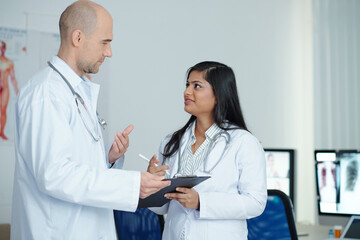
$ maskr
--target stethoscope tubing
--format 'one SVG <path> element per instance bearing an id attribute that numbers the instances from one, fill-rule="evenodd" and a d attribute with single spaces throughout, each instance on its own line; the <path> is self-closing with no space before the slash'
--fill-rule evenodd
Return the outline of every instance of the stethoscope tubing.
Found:
<path id="1" fill-rule="evenodd" d="M 89 133 L 93 138 L 96 142 L 100 140 L 100 135 L 99 133 L 99 137 L 94 136 L 94 135 L 90 130 L 85 121 L 80 111 L 77 100 L 78 99 L 83 106 L 87 112 L 89 116 L 90 116 L 90 114 L 82 97 L 76 92 L 68 81 L 65 77 L 52 63 L 48 61 L 48 65 L 56 72 L 58 73 L 67 85 L 71 91 L 75 99 L 76 104 L 81 118 L 86 128 Z M 100 116 L 96 110 L 96 114 L 98 119 L 99 124 L 101 125 L 104 130 L 107 124 L 106 121 L 102 118 Z M 96 124 L 92 118 L 90 117 L 90 119 L 96 127 Z"/>
<path id="2" fill-rule="evenodd" d="M 226 151 L 231 140 L 231 136 L 230 135 L 227 131 L 223 130 L 222 130 L 214 136 L 210 143 L 206 153 L 205 156 L 203 166 L 203 173 L 207 174 L 211 174 L 212 172 L 216 167 L 219 163 L 223 157 Z M 206 171 L 207 167 L 208 159 L 208 157 L 211 151 L 214 147 L 215 143 L 221 138 L 222 134 L 226 134 L 225 135 L 226 144 L 222 153 L 217 162 L 212 166 L 210 170 Z M 178 152 L 178 166 L 177 173 L 174 175 L 178 175 L 180 170 L 180 166 L 181 152 L 179 147 Z"/>

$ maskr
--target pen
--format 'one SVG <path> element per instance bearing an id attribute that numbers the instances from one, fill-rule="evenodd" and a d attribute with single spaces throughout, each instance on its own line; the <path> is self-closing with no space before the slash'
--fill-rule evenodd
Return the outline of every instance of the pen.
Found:
<path id="1" fill-rule="evenodd" d="M 149 159 L 143 155 L 142 154 L 138 154 L 138 156 L 145 160 L 145 161 L 150 162 L 150 159 Z M 169 175 L 169 174 L 168 170 L 165 170 L 166 174 Z M 159 165 L 155 163 L 155 166 L 157 166 Z"/>
<path id="2" fill-rule="evenodd" d="M 140 157 L 148 162 L 150 162 L 150 159 L 149 159 L 143 155 L 142 154 L 138 154 L 139 156 Z M 156 164 L 155 162 L 155 166 L 159 166 Z"/>

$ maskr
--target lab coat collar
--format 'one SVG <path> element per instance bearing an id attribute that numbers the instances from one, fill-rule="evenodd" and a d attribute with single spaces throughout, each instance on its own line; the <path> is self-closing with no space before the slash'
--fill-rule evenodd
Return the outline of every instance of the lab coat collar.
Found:
<path id="1" fill-rule="evenodd" d="M 67 63 L 57 56 L 54 56 L 50 62 L 54 65 L 66 79 L 74 89 L 75 88 L 84 80 L 82 78 L 75 73 L 73 69 L 70 68 L 70 67 Z"/>
<path id="2" fill-rule="evenodd" d="M 100 87 L 100 85 L 92 82 L 84 75 L 80 78 L 83 80 L 82 84 L 86 90 L 87 97 L 88 96 L 91 100 L 92 107 L 93 106 L 95 106 L 94 109 L 96 108 L 98 98 Z"/>
<path id="3" fill-rule="evenodd" d="M 183 151 L 186 145 L 188 140 L 189 140 L 190 136 L 194 136 L 195 127 L 196 123 L 196 120 L 190 124 L 184 133 L 184 134 L 182 137 L 180 147 L 181 145 L 181 152 Z M 212 140 L 215 135 L 219 132 L 223 130 L 215 124 L 217 123 L 214 123 L 206 132 L 208 137 Z M 227 124 L 226 126 L 232 126 L 228 124 Z"/>
<path id="4" fill-rule="evenodd" d="M 90 89 L 92 96 L 92 98 L 96 97 L 96 99 L 99 93 L 100 87 L 100 85 L 95 83 L 94 83 L 84 75 L 80 77 L 82 78 L 80 79 L 82 79 L 85 86 Z M 95 105 L 96 107 L 96 104 L 97 100 L 96 100 Z"/>
<path id="5" fill-rule="evenodd" d="M 187 143 L 190 139 L 195 128 L 196 122 L 197 121 L 195 121 L 191 123 L 188 127 L 184 133 L 184 134 L 181 139 L 180 146 L 180 153 L 183 153 L 187 144 Z"/>
<path id="6" fill-rule="evenodd" d="M 183 153 L 184 150 L 190 137 L 192 132 L 192 127 L 193 129 L 195 125 L 195 121 L 192 123 L 191 123 L 184 133 L 184 134 L 181 139 L 180 148 L 180 153 Z M 179 155 L 178 153 L 177 156 Z"/>
<path id="7" fill-rule="evenodd" d="M 206 138 L 210 138 L 208 139 L 213 140 L 214 136 L 222 130 L 222 129 L 218 127 L 216 123 L 214 123 L 206 130 L 205 134 Z M 194 140 L 196 139 L 195 134 L 196 119 L 193 124 L 190 126 L 189 127 L 191 130 L 191 135 L 193 140 Z"/>
<path id="8" fill-rule="evenodd" d="M 87 98 L 91 101 L 91 106 L 95 106 L 92 108 L 95 110 L 96 108 L 98 96 L 100 88 L 100 85 L 96 84 L 92 82 L 84 75 L 80 77 L 70 67 L 67 63 L 57 56 L 54 56 L 51 61 L 51 62 L 66 79 L 75 90 L 80 84 L 81 84 L 86 91 Z"/>

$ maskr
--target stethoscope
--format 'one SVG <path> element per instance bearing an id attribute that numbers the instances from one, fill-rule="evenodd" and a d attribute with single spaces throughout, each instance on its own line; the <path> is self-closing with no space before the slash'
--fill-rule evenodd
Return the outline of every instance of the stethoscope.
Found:
<path id="1" fill-rule="evenodd" d="M 75 101 L 78 111 L 83 122 L 87 130 L 96 142 L 100 141 L 101 135 L 99 134 L 99 130 L 97 125 L 93 118 L 91 116 L 85 103 L 83 99 L 73 88 L 67 80 L 55 66 L 49 62 L 47 62 L 50 67 L 56 72 L 60 75 L 70 89 L 75 99 Z M 92 133 L 82 114 L 81 113 L 78 102 L 80 102 L 86 111 L 88 116 L 92 123 L 95 127 L 94 129 L 95 133 Z M 96 110 L 97 118 L 99 123 L 102 127 L 104 130 L 107 125 L 106 121 L 102 118 L 100 116 Z"/>
<path id="2" fill-rule="evenodd" d="M 203 166 L 203 171 L 201 172 L 207 175 L 211 175 L 212 172 L 216 167 L 219 163 L 220 161 L 223 157 L 227 149 L 230 142 L 231 138 L 230 134 L 226 131 L 225 130 L 221 130 L 219 133 L 215 134 L 211 141 L 210 142 L 209 146 L 205 155 Z M 221 155 L 218 159 L 216 163 L 209 169 L 207 168 L 208 162 L 208 157 L 211 151 L 216 143 L 221 137 L 224 137 L 226 142 L 225 146 Z M 175 177 L 181 176 L 180 172 L 179 174 L 180 166 L 180 162 L 181 156 L 180 149 L 179 147 L 178 154 L 178 167 L 177 171 L 178 171 L 175 175 Z"/>

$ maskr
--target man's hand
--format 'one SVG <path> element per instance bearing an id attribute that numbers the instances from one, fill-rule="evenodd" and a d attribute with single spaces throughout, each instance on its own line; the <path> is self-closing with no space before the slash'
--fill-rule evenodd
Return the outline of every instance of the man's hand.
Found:
<path id="1" fill-rule="evenodd" d="M 134 127 L 133 125 L 129 125 L 121 134 L 121 132 L 117 132 L 116 137 L 115 135 L 114 141 L 112 145 L 108 155 L 109 163 L 112 164 L 119 158 L 124 155 L 124 154 L 129 146 L 129 137 L 128 135 L 130 134 Z"/>
<path id="2" fill-rule="evenodd" d="M 165 194 L 165 197 L 172 200 L 176 200 L 182 205 L 187 208 L 198 209 L 199 209 L 199 194 L 192 188 L 187 188 L 179 187 L 175 190 L 181 193 L 169 193 Z"/>
<path id="3" fill-rule="evenodd" d="M 153 156 L 150 160 L 147 170 L 147 172 L 160 176 L 164 176 L 166 174 L 166 170 L 170 169 L 171 168 L 167 165 L 161 165 L 159 166 L 156 164 L 160 162 L 160 160 L 156 158 L 158 157 L 155 155 L 153 155 Z"/>
<path id="4" fill-rule="evenodd" d="M 163 176 L 159 176 L 151 174 L 147 172 L 141 172 L 141 176 L 140 193 L 140 198 L 144 199 L 145 198 L 154 193 L 157 192 L 163 188 L 168 186 L 172 183 L 169 181 L 161 181 L 165 178 Z"/>

